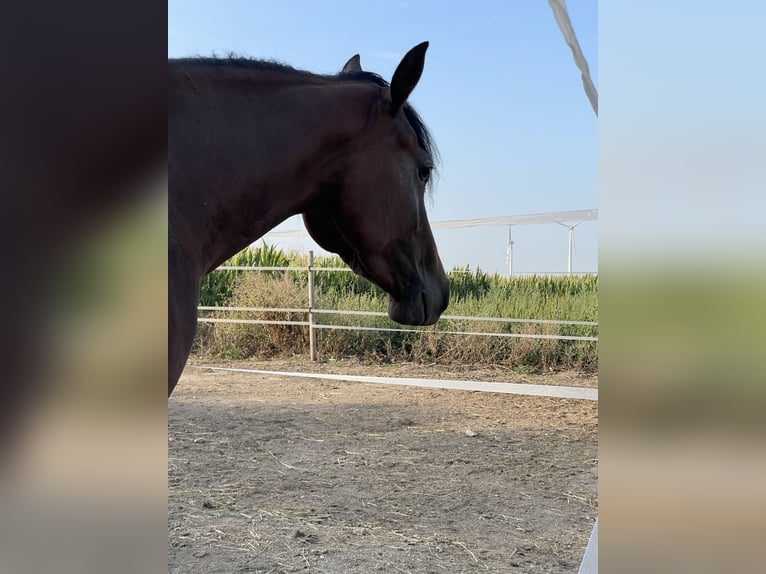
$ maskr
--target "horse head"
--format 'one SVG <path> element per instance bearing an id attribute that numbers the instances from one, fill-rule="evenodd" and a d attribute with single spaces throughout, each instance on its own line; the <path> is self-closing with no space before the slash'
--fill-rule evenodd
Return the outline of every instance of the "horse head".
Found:
<path id="1" fill-rule="evenodd" d="M 421 120 L 406 101 L 422 75 L 428 42 L 424 42 L 408 52 L 399 64 L 389 85 L 381 81 L 370 104 L 363 129 L 352 137 L 320 183 L 322 190 L 320 197 L 303 215 L 306 228 L 317 243 L 325 249 L 338 254 L 354 271 L 375 283 L 389 295 L 389 317 L 400 324 L 427 325 L 435 323 L 449 303 L 449 282 L 439 257 L 425 209 L 425 196 L 435 161 L 430 137 Z M 340 76 L 361 80 L 375 75 L 362 72 L 358 55 L 347 61 Z"/>

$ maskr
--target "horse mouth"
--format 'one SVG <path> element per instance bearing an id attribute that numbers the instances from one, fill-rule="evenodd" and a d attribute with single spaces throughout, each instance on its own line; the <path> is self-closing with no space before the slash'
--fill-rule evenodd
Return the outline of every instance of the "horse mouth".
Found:
<path id="1" fill-rule="evenodd" d="M 397 300 L 390 296 L 388 313 L 390 318 L 397 323 L 405 325 L 422 326 L 432 325 L 437 322 L 443 309 L 432 308 L 433 306 L 429 304 L 429 295 L 424 289 L 419 295 L 407 300 Z"/>

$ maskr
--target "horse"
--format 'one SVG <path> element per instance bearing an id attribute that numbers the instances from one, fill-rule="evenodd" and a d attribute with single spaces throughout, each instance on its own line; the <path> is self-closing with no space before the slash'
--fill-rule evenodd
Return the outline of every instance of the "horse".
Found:
<path id="1" fill-rule="evenodd" d="M 300 213 L 310 235 L 321 247 L 338 255 L 355 272 L 376 284 L 389 295 L 388 315 L 392 320 L 405 325 L 430 325 L 436 322 L 449 303 L 449 284 L 434 240 L 424 204 L 437 154 L 433 140 L 423 121 L 407 101 L 422 75 L 428 41 L 412 48 L 400 61 L 389 83 L 376 74 L 362 70 L 358 54 L 349 59 L 337 75 L 318 75 L 273 62 L 238 57 L 169 59 L 168 126 L 168 189 L 169 341 L 168 396 L 172 393 L 188 358 L 196 329 L 200 283 L 205 275 L 289 217 Z"/>

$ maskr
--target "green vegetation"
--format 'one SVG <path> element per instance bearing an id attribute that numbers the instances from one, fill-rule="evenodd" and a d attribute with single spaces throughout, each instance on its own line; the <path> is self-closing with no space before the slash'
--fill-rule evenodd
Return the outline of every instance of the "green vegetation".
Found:
<path id="1" fill-rule="evenodd" d="M 321 329 L 316 332 L 320 357 L 354 356 L 374 360 L 409 360 L 428 362 L 472 364 L 497 364 L 537 371 L 572 368 L 587 371 L 597 370 L 597 342 L 489 336 L 443 334 L 438 331 L 594 336 L 598 334 L 596 326 L 483 321 L 442 318 L 436 326 L 413 332 Z M 467 268 L 457 268 L 450 272 L 451 303 L 444 315 L 597 322 L 598 318 L 598 278 L 594 276 L 539 276 L 508 278 Z M 203 280 L 201 306 L 215 306 L 308 308 L 307 272 L 302 271 L 216 271 Z M 265 325 L 218 323 L 201 323 L 195 349 L 198 354 L 235 358 L 276 355 L 305 354 L 308 349 L 308 328 L 300 325 Z M 387 295 L 368 281 L 348 271 L 317 271 L 315 275 L 315 308 L 323 310 L 387 311 Z M 282 252 L 264 244 L 244 251 L 225 264 L 230 265 L 307 267 L 307 256 Z M 403 329 L 385 317 L 321 313 L 315 316 L 317 324 L 328 324 Z M 217 317 L 301 321 L 308 320 L 305 312 L 221 312 L 202 314 Z M 346 268 L 337 257 L 315 257 L 314 267 Z"/>
<path id="2" fill-rule="evenodd" d="M 200 306 L 219 306 L 228 305 L 234 293 L 234 289 L 248 271 L 230 270 L 224 270 L 211 273 L 204 278 L 201 285 Z M 283 267 L 291 265 L 291 261 L 289 257 L 279 250 L 265 244 L 257 248 L 247 248 L 225 262 L 223 266 L 258 267 Z"/>

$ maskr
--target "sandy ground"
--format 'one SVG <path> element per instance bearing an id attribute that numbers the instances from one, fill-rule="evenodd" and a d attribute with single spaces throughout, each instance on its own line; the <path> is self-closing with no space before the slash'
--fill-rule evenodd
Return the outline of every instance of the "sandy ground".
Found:
<path id="1" fill-rule="evenodd" d="M 205 361 L 191 362 L 169 402 L 169 508 L 168 567 L 172 573 L 208 573 L 523 572 L 576 572 L 597 513 L 597 402 L 269 376 L 205 370 Z M 374 365 L 351 361 L 312 363 L 299 356 L 284 360 L 214 363 L 219 366 L 351 374 L 463 379 L 597 387 L 597 377 L 569 373 L 532 376 L 502 369 L 478 369 L 408 364 Z"/>

